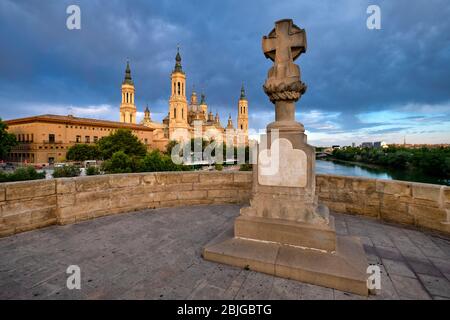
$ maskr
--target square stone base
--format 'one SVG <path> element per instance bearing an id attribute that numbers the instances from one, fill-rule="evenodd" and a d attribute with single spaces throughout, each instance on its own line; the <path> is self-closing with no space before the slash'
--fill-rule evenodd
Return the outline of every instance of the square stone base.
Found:
<path id="1" fill-rule="evenodd" d="M 286 245 L 278 243 L 235 238 L 231 228 L 215 239 L 202 250 L 204 259 L 211 261 L 248 269 L 276 276 L 336 289 L 365 296 L 369 295 L 366 282 L 367 278 L 366 270 L 368 265 L 362 244 L 356 237 L 336 236 L 336 252 L 332 253 Z"/>
<path id="2" fill-rule="evenodd" d="M 264 241 L 274 242 L 301 247 L 314 248 L 331 252 L 336 251 L 336 234 L 335 230 L 334 217 L 330 216 L 328 225 L 297 222 L 278 219 L 273 219 L 257 217 L 252 217 L 240 215 L 235 221 L 234 230 L 235 237 L 240 238 Z"/>

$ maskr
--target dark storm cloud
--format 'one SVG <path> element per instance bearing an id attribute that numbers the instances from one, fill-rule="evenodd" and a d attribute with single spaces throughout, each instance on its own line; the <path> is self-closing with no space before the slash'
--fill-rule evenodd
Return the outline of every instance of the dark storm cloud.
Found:
<path id="1" fill-rule="evenodd" d="M 53 110 L 65 111 L 70 105 L 76 108 L 101 106 L 106 112 L 98 116 L 117 119 L 120 94 L 120 86 L 127 56 L 131 61 L 132 73 L 136 85 L 138 109 L 142 111 L 146 102 L 159 119 L 166 113 L 170 87 L 169 77 L 173 66 L 177 43 L 181 45 L 182 63 L 188 77 L 188 87 L 196 86 L 197 91 L 205 90 L 210 108 L 221 113 L 223 122 L 230 112 L 234 116 L 241 83 L 245 83 L 251 110 L 256 116 L 250 118 L 252 127 L 263 128 L 272 116 L 273 109 L 261 87 L 270 64 L 261 53 L 261 37 L 269 32 L 276 20 L 289 17 L 306 30 L 308 38 L 308 51 L 296 61 L 301 66 L 303 80 L 308 84 L 308 91 L 298 104 L 299 117 L 319 109 L 324 116 L 324 126 L 316 125 L 311 131 L 350 131 L 373 127 L 383 123 L 377 120 L 363 121 L 357 114 L 386 110 L 397 110 L 406 105 L 443 105 L 443 114 L 450 114 L 450 32 L 450 5 L 448 0 L 346 1 L 240 1 L 173 0 L 167 1 L 111 1 L 1 0 L 0 5 L 0 117 L 7 118 L 43 113 Z M 80 5 L 82 14 L 82 30 L 69 32 L 66 27 L 66 7 L 71 4 Z M 382 14 L 382 29 L 375 31 L 366 29 L 366 9 L 369 4 L 379 4 Z M 327 113 L 339 115 L 330 120 Z M 314 124 L 320 124 L 321 119 L 314 119 Z"/>

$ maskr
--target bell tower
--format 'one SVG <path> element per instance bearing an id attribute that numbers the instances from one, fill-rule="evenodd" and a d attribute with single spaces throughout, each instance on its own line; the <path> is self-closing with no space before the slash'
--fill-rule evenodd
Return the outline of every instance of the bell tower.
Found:
<path id="1" fill-rule="evenodd" d="M 238 109 L 237 126 L 238 132 L 239 132 L 245 136 L 245 141 L 247 141 L 248 131 L 248 102 L 245 93 L 244 85 L 242 85 L 241 90 L 241 92 L 238 104 Z"/>
<path id="2" fill-rule="evenodd" d="M 125 77 L 123 81 L 121 90 L 122 94 L 122 98 L 120 108 L 120 122 L 127 123 L 131 123 L 136 124 L 136 116 L 135 93 L 135 89 L 133 81 L 131 77 L 131 73 L 129 61 L 128 60 L 125 72 Z"/>
<path id="3" fill-rule="evenodd" d="M 169 135 L 171 140 L 180 140 L 180 137 L 178 135 L 185 130 L 187 131 L 189 126 L 188 123 L 188 105 L 186 95 L 186 76 L 182 68 L 181 61 L 181 57 L 178 46 L 177 50 L 175 67 L 171 75 L 171 95 L 169 101 Z M 172 133 L 177 130 L 177 136 L 173 136 Z M 186 140 L 182 136 L 181 140 Z M 189 138 L 186 133 L 186 139 Z"/>

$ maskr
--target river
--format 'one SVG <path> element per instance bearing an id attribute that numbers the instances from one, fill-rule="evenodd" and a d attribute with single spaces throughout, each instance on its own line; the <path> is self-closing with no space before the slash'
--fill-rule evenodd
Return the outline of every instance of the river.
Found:
<path id="1" fill-rule="evenodd" d="M 419 182 L 443 185 L 450 185 L 450 179 L 441 179 L 434 177 L 427 176 L 421 173 L 417 172 L 402 170 L 393 170 L 377 167 L 367 166 L 363 164 L 359 165 L 360 164 L 348 163 L 339 161 L 316 160 L 316 173 L 331 174 L 349 176 L 357 176 L 371 178 L 393 180 L 398 180 Z"/>

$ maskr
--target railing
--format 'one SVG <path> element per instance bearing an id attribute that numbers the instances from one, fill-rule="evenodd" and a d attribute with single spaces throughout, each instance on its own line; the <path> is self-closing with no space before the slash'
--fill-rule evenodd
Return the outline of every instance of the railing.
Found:
<path id="1" fill-rule="evenodd" d="M 54 141 L 47 140 L 45 140 L 41 143 L 46 144 L 63 144 L 63 141 L 59 141 L 53 140 Z"/>

